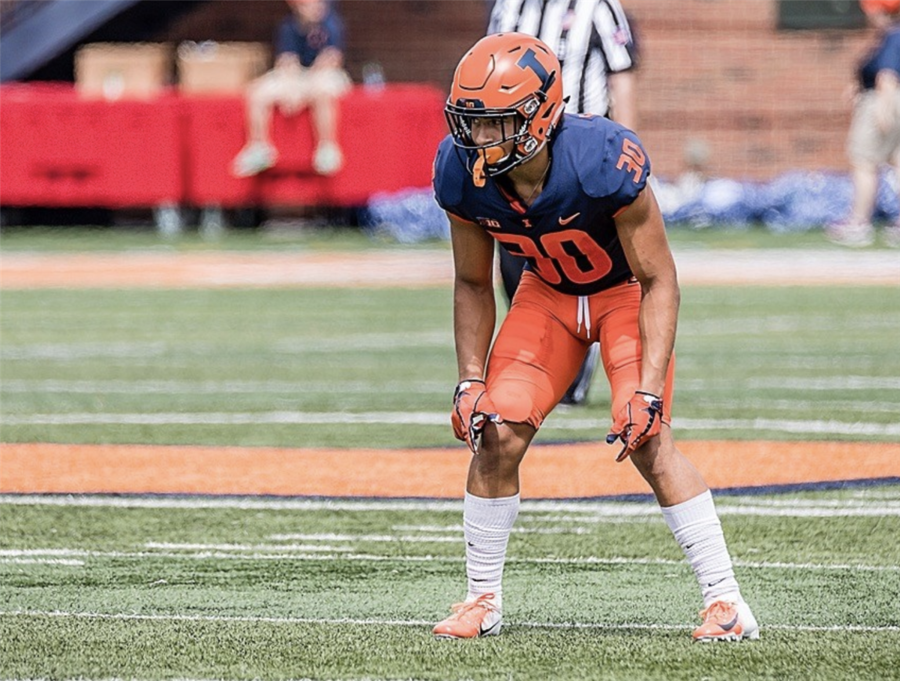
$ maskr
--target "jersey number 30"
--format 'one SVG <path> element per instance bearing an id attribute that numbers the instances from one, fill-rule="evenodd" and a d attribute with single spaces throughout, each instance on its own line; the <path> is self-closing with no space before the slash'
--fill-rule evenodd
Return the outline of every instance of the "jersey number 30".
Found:
<path id="1" fill-rule="evenodd" d="M 635 184 L 639 183 L 642 177 L 644 170 L 644 164 L 647 160 L 644 152 L 639 145 L 626 137 L 623 142 L 622 153 L 617 162 L 616 168 L 620 170 L 624 167 L 627 172 L 634 173 L 633 180 Z"/>
<path id="2" fill-rule="evenodd" d="M 509 248 L 510 252 L 527 258 L 532 262 L 537 274 L 550 285 L 562 283 L 561 273 L 574 284 L 588 284 L 596 281 L 608 274 L 612 267 L 612 262 L 607 253 L 585 232 L 578 230 L 563 230 L 542 235 L 539 240 L 540 246 L 528 237 L 519 235 L 492 233 L 495 238 Z"/>

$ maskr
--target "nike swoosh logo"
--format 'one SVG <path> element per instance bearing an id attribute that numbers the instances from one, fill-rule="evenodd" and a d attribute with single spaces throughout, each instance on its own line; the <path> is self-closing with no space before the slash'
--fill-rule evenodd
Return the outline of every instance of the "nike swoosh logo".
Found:
<path id="1" fill-rule="evenodd" d="M 720 625 L 724 631 L 729 631 L 734 628 L 737 624 L 740 617 L 736 614 L 734 618 L 730 622 L 726 623 Z"/>
<path id="2" fill-rule="evenodd" d="M 485 630 L 483 627 L 479 626 L 479 636 L 483 636 L 490 635 L 497 629 L 498 629 L 501 624 L 501 620 L 499 620 L 492 625 L 492 626 Z"/>
<path id="3" fill-rule="evenodd" d="M 563 226 L 567 225 L 580 216 L 580 212 L 578 212 L 567 218 L 559 217 L 559 225 Z"/>

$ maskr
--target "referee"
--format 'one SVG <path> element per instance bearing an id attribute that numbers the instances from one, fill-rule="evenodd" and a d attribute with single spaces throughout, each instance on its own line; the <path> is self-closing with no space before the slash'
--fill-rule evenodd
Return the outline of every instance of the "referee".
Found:
<path id="1" fill-rule="evenodd" d="M 519 32 L 537 37 L 554 50 L 561 64 L 564 96 L 568 98 L 566 109 L 567 113 L 592 113 L 610 118 L 632 130 L 636 127 L 636 90 L 634 70 L 637 65 L 637 47 L 628 20 L 619 0 L 496 0 L 490 18 L 488 33 Z M 561 400 L 561 404 L 584 404 L 598 362 L 599 346 L 595 343 L 590 349 L 575 380 Z M 526 261 L 500 248 L 500 266 L 506 297 L 511 301 Z"/>

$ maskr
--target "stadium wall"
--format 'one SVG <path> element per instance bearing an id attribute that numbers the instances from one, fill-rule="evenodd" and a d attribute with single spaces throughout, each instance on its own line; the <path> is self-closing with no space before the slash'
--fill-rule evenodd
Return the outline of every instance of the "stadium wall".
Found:
<path id="1" fill-rule="evenodd" d="M 778 30 L 778 0 L 623 0 L 634 22 L 643 56 L 639 73 L 640 133 L 653 154 L 658 175 L 672 178 L 687 169 L 686 157 L 705 158 L 705 169 L 710 175 L 743 179 L 766 179 L 789 170 L 846 170 L 844 141 L 851 111 L 845 92 L 870 36 L 867 31 L 838 29 L 795 31 Z M 347 64 L 353 78 L 360 81 L 365 63 L 379 63 L 389 81 L 428 81 L 446 90 L 459 57 L 484 32 L 491 3 L 487 0 L 338 0 L 348 31 Z M 240 3 L 214 0 L 179 19 L 159 39 L 268 40 L 285 11 L 283 0 L 260 0 Z"/>

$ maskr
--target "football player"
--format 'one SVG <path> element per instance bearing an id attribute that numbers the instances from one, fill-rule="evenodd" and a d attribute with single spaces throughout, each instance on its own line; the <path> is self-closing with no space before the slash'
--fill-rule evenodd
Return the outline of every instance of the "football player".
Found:
<path id="1" fill-rule="evenodd" d="M 638 49 L 629 20 L 619 0 L 589 0 L 578 2 L 567 0 L 496 0 L 492 9 L 487 33 L 518 32 L 537 37 L 555 52 L 561 64 L 561 78 L 567 101 L 565 108 L 568 113 L 592 113 L 609 117 L 632 130 L 636 130 L 637 114 L 637 92 L 635 71 L 638 63 Z M 560 405 L 585 405 L 599 362 L 599 347 L 592 343 L 575 379 L 561 399 Z M 511 302 L 526 262 L 501 248 L 499 252 L 500 273 L 507 301 Z"/>
<path id="2" fill-rule="evenodd" d="M 711 494 L 699 472 L 675 446 L 670 426 L 679 289 L 662 217 L 648 182 L 650 158 L 633 132 L 601 116 L 565 114 L 559 61 L 539 39 L 514 32 L 482 38 L 459 62 L 445 109 L 451 133 L 440 145 L 435 162 L 434 194 L 450 218 L 454 266 L 454 329 L 459 378 L 451 418 L 454 432 L 472 451 L 464 504 L 468 596 L 432 632 L 439 638 L 471 638 L 499 633 L 502 619 L 502 577 L 508 540 L 519 509 L 519 466 L 533 437 L 572 381 L 591 343 L 600 342 L 603 366 L 611 387 L 613 420 L 606 443 L 616 445 L 616 461 L 630 460 L 653 490 L 667 522 L 694 570 L 704 600 L 703 623 L 692 633 L 695 641 L 756 639 L 759 634 L 756 620 L 740 593 Z M 529 261 L 512 303 L 492 345 L 496 314 L 493 268 L 493 242 Z"/>

